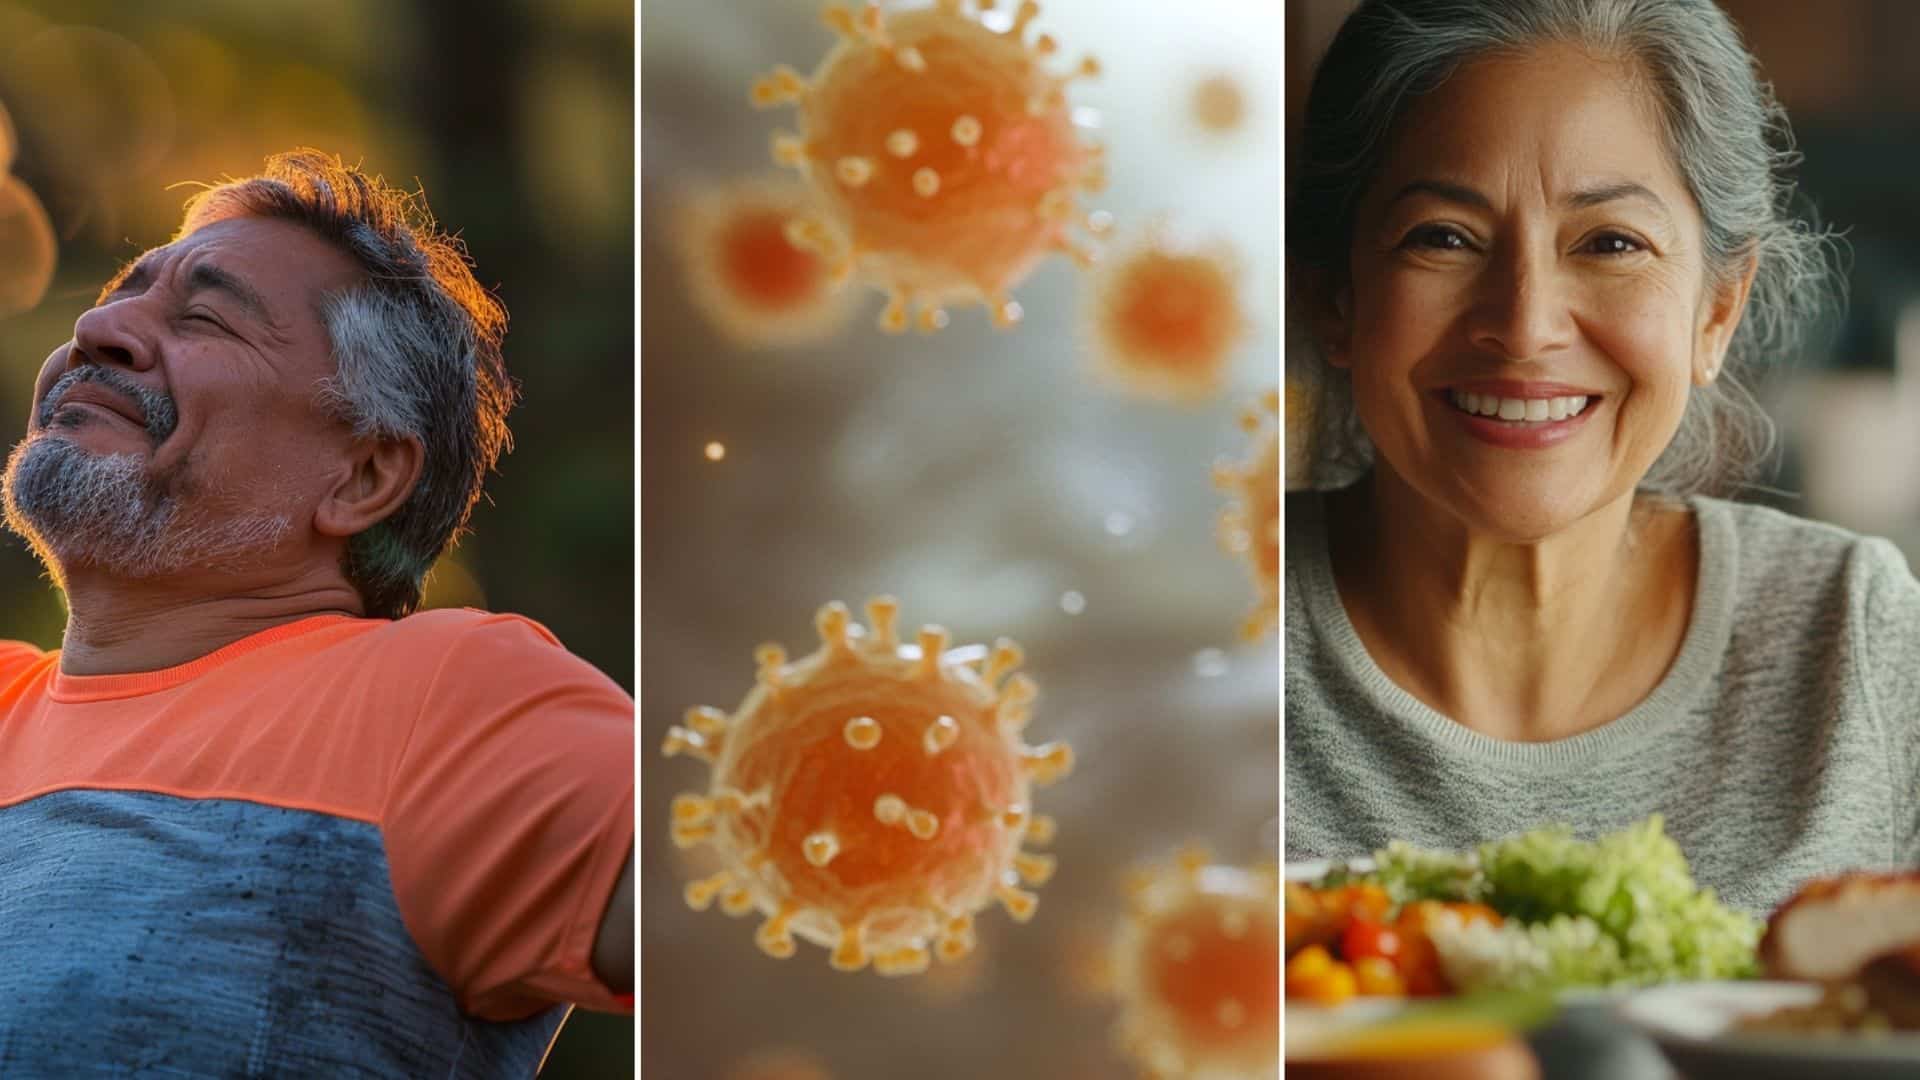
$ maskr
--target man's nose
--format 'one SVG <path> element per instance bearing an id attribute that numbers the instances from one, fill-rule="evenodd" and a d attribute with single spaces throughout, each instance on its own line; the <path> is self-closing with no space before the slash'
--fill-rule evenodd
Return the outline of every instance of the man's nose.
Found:
<path id="1" fill-rule="evenodd" d="M 136 371 L 151 369 L 154 362 L 151 316 L 143 310 L 150 302 L 138 296 L 112 301 L 88 310 L 75 321 L 73 347 L 66 362 L 69 369 L 82 363 L 121 367 Z"/>

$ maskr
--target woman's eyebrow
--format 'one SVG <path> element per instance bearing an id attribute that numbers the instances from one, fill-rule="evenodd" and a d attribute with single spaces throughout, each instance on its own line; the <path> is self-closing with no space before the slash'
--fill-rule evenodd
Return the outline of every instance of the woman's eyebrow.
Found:
<path id="1" fill-rule="evenodd" d="M 1666 202 L 1648 187 L 1632 180 L 1621 180 L 1601 183 L 1574 190 L 1561 200 L 1562 208 L 1575 210 L 1586 209 L 1620 200 L 1630 200 L 1642 203 L 1659 214 L 1670 226 L 1673 222 L 1673 215 Z M 1388 201 L 1388 206 L 1413 195 L 1424 194 L 1489 211 L 1493 209 L 1490 198 L 1473 187 L 1452 181 L 1422 178 L 1414 180 L 1400 187 Z"/>
<path id="2" fill-rule="evenodd" d="M 1586 209 L 1616 201 L 1627 200 L 1638 202 L 1655 211 L 1671 226 L 1673 222 L 1673 215 L 1666 202 L 1650 189 L 1634 181 L 1624 180 L 1600 184 L 1574 191 L 1563 200 L 1563 205 L 1571 209 Z"/>
<path id="3" fill-rule="evenodd" d="M 1399 188 L 1388 201 L 1386 205 L 1391 206 L 1405 198 L 1418 194 L 1427 194 L 1449 201 L 1491 211 L 1492 205 L 1489 198 L 1472 187 L 1454 182 L 1434 179 L 1416 179 Z"/>

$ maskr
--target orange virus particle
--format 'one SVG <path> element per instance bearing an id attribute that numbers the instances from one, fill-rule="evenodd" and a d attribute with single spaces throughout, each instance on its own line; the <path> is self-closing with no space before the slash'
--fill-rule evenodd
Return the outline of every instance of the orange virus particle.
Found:
<path id="1" fill-rule="evenodd" d="M 1237 80 L 1227 74 L 1213 74 L 1200 79 L 1191 90 L 1189 108 L 1193 122 L 1204 132 L 1214 135 L 1229 134 L 1239 129 L 1245 119 L 1246 109 L 1245 96 Z"/>
<path id="2" fill-rule="evenodd" d="M 1052 857 L 1021 850 L 1024 842 L 1047 843 L 1055 830 L 1051 819 L 1031 812 L 1030 791 L 1067 775 L 1074 759 L 1064 742 L 1030 748 L 1019 739 L 1037 690 L 1027 675 L 1014 673 L 1022 658 L 1019 647 L 1003 639 L 990 650 L 949 650 L 946 630 L 925 626 L 912 646 L 896 640 L 897 602 L 884 596 L 866 605 L 871 629 L 856 624 L 842 603 L 824 605 L 815 617 L 822 647 L 792 662 L 777 644 L 759 647 L 757 682 L 735 714 L 700 706 L 669 732 L 663 751 L 696 756 L 713 764 L 708 794 L 676 796 L 670 817 L 676 845 L 712 844 L 724 869 L 687 886 L 685 898 L 698 911 L 715 902 L 732 916 L 758 909 L 765 917 L 755 941 L 766 954 L 782 959 L 795 953 L 795 936 L 829 948 L 832 967 L 851 972 L 869 965 L 885 976 L 925 972 L 932 955 L 955 962 L 975 948 L 974 914 L 997 900 L 1017 922 L 1032 918 L 1038 898 L 1018 885 L 1044 883 L 1055 869 Z"/>
<path id="3" fill-rule="evenodd" d="M 1225 243 L 1205 246 L 1175 238 L 1165 227 L 1150 227 L 1140 239 L 1109 258 L 1089 279 L 1085 312 L 1095 371 L 1122 388 L 1142 396 L 1196 402 L 1220 391 L 1235 349 L 1245 336 L 1247 324 L 1239 300 L 1240 261 Z"/>
<path id="4" fill-rule="evenodd" d="M 1250 870 L 1210 864 L 1208 852 L 1192 846 L 1180 853 L 1173 867 L 1141 872 L 1130 885 L 1130 914 L 1114 939 L 1112 971 L 1124 1007 L 1116 1032 L 1122 1049 L 1154 1080 L 1267 1080 L 1278 1070 L 1281 959 L 1279 875 L 1273 866 Z"/>
<path id="5" fill-rule="evenodd" d="M 817 252 L 797 244 L 789 237 L 791 223 L 808 212 L 812 204 L 805 188 L 788 180 L 751 179 L 717 185 L 685 195 L 678 209 L 676 243 L 694 304 L 718 330 L 737 345 L 750 348 L 806 345 L 826 340 L 844 325 L 851 308 L 848 295 L 836 287 L 826 262 Z"/>
<path id="6" fill-rule="evenodd" d="M 982 302 L 1000 328 L 1017 323 L 1021 308 L 1007 295 L 1050 252 L 1066 253 L 1085 267 L 1093 258 L 1068 232 L 1075 222 L 1096 233 L 1105 222 L 1078 214 L 1077 195 L 1105 185 L 1101 150 L 1078 141 L 1065 89 L 1071 79 L 1098 74 L 1098 64 L 1088 57 L 1066 75 L 1051 73 L 1045 63 L 1060 50 L 1051 35 L 1027 36 L 1039 6 L 1027 0 L 1007 19 L 987 0 L 935 0 L 933 6 L 885 14 L 872 2 L 857 13 L 839 4 L 826 7 L 823 18 L 841 39 L 809 79 L 784 65 L 753 83 L 751 98 L 756 107 L 798 104 L 799 131 L 774 137 L 774 160 L 799 169 L 823 198 L 825 213 L 798 222 L 794 235 L 827 258 L 841 279 L 858 272 L 889 294 L 879 325 L 897 334 L 914 322 L 924 332 L 945 326 L 947 302 Z"/>
<path id="7" fill-rule="evenodd" d="M 1278 622 L 1280 543 L 1280 468 L 1279 391 L 1270 389 L 1256 406 L 1244 411 L 1239 421 L 1252 440 L 1249 456 L 1242 462 L 1219 462 L 1214 469 L 1214 484 L 1235 497 L 1220 519 L 1219 536 L 1225 548 L 1248 559 L 1258 593 L 1256 605 L 1243 624 L 1243 636 L 1252 640 L 1272 629 Z"/>

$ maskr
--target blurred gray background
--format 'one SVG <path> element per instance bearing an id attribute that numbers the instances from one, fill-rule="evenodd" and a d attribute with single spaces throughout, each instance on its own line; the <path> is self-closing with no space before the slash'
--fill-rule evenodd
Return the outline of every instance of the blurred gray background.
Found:
<path id="1" fill-rule="evenodd" d="M 676 1080 L 724 1077 L 751 1053 L 785 1047 L 805 1050 L 837 1080 L 1083 1079 L 1134 1075 L 1108 1048 L 1116 1007 L 1084 989 L 1086 963 L 1115 923 L 1125 870 L 1194 838 L 1235 863 L 1274 857 L 1278 841 L 1278 641 L 1236 637 L 1255 592 L 1245 566 L 1217 545 L 1214 521 L 1227 501 L 1208 480 L 1212 461 L 1246 453 L 1237 410 L 1277 381 L 1281 8 L 1256 0 L 1200 0 L 1119 10 L 1095 0 L 1055 0 L 1035 25 L 1061 40 L 1060 68 L 1092 51 L 1106 73 L 1071 90 L 1091 137 L 1108 146 L 1111 187 L 1085 204 L 1114 212 L 1118 242 L 1153 215 L 1233 242 L 1245 266 L 1243 301 L 1252 324 L 1222 396 L 1195 408 L 1127 398 L 1086 377 L 1080 319 L 1082 273 L 1055 257 L 1013 293 L 1027 314 L 1018 330 L 995 333 L 979 308 L 954 308 L 951 327 L 934 337 L 886 337 L 873 328 L 881 297 L 863 292 L 848 327 L 820 347 L 759 353 L 735 350 L 693 309 L 671 238 L 676 195 L 719 179 L 772 172 L 767 145 L 775 129 L 794 127 L 794 110 L 752 111 L 747 82 L 780 62 L 810 73 L 834 40 L 810 0 L 739 0 L 703 4 L 645 3 L 641 12 L 642 494 L 642 1072 Z M 1023 643 L 1041 692 L 1028 740 L 1070 739 L 1077 772 L 1034 800 L 1059 821 L 1058 869 L 1031 924 L 1016 926 L 997 908 L 982 915 L 977 967 L 901 980 L 831 971 L 823 950 L 806 945 L 786 962 L 764 957 L 751 942 L 756 921 L 688 910 L 679 893 L 699 864 L 667 842 L 666 808 L 675 793 L 706 787 L 705 764 L 658 756 L 665 730 L 695 703 L 735 709 L 752 683 L 754 645 L 773 639 L 797 656 L 814 648 L 813 611 L 828 599 L 858 604 L 879 591 L 900 597 L 903 623 L 941 622 L 963 643 L 1007 635 Z M 1236 134 L 1200 133 L 1189 115 L 1191 88 L 1216 72 L 1239 80 L 1249 113 Z"/>

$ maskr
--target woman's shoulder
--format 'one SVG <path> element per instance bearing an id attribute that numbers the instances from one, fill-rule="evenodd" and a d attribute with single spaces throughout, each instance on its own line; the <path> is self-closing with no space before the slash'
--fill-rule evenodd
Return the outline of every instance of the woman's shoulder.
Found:
<path id="1" fill-rule="evenodd" d="M 1693 500 L 1702 528 L 1703 548 L 1718 547 L 1717 560 L 1730 571 L 1725 585 L 1734 593 L 1733 616 L 1737 623 L 1765 626 L 1829 627 L 1876 657 L 1893 654 L 1882 650 L 1906 642 L 1920 647 L 1920 585 L 1900 548 L 1888 540 L 1797 516 L 1772 507 L 1704 498 Z"/>
<path id="2" fill-rule="evenodd" d="M 1718 543 L 1731 549 L 1742 582 L 1802 580 L 1809 585 L 1864 577 L 1870 579 L 1886 577 L 1913 579 L 1904 555 L 1892 542 L 1829 523 L 1810 519 L 1769 506 L 1698 497 L 1693 501 L 1707 543 Z"/>

